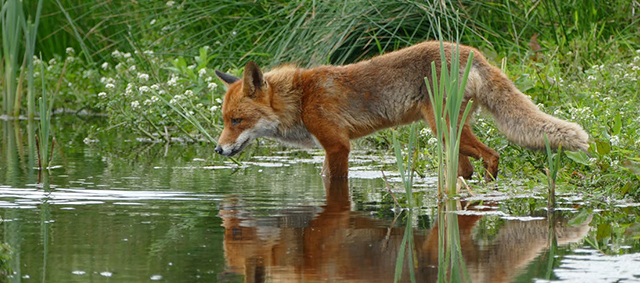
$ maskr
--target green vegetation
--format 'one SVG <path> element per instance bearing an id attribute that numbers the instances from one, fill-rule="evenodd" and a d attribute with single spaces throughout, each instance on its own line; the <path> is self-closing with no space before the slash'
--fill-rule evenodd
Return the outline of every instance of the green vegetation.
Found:
<path id="1" fill-rule="evenodd" d="M 25 76 L 34 95 L 46 84 L 55 100 L 53 112 L 68 111 L 106 114 L 109 125 L 96 131 L 120 131 L 151 141 L 207 141 L 221 130 L 220 103 L 224 91 L 213 75 L 213 70 L 218 69 L 239 75 L 246 60 L 254 60 L 264 67 L 291 61 L 301 66 L 348 63 L 437 37 L 436 21 L 443 22 L 443 39 L 454 40 L 454 26 L 463 27 L 460 43 L 476 47 L 494 64 L 501 67 L 515 83 L 548 113 L 581 124 L 590 135 L 592 141 L 589 154 L 566 152 L 566 164 L 556 172 L 558 190 L 582 190 L 596 198 L 611 196 L 640 198 L 640 112 L 638 108 L 640 83 L 640 20 L 637 3 L 621 0 L 604 2 L 592 0 L 534 1 L 499 0 L 494 2 L 457 0 L 448 2 L 388 1 L 377 3 L 361 0 L 342 3 L 307 1 L 138 1 L 42 1 L 30 1 L 14 6 L 18 1 L 4 0 L 3 8 L 3 34 L 4 65 L 2 69 L 4 113 L 24 114 L 31 99 L 18 99 L 24 91 L 20 86 Z M 544 153 L 530 151 L 508 144 L 492 123 L 481 116 L 475 116 L 475 131 L 486 144 L 500 151 L 501 159 L 499 182 L 520 179 L 525 187 L 537 187 L 546 180 Z M 436 136 L 426 130 L 417 135 L 417 150 L 412 166 L 418 175 L 433 172 L 438 165 Z M 393 133 L 405 141 L 411 133 L 410 126 L 376 134 L 359 141 L 360 145 L 386 150 L 393 148 Z M 32 75 L 19 62 L 33 52 L 44 56 L 33 60 L 34 67 L 41 63 L 47 72 L 32 71 Z M 24 10 L 24 28 L 8 9 Z M 43 5 L 40 18 L 27 15 L 38 15 L 38 5 Z M 35 42 L 35 49 L 26 48 Z M 474 167 L 482 168 L 478 160 Z"/>

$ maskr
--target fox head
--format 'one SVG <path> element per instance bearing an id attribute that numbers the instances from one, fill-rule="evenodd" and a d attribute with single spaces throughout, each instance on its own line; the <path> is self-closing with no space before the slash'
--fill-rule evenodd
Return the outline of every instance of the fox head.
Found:
<path id="1" fill-rule="evenodd" d="M 273 91 L 264 76 L 261 70 L 255 62 L 249 61 L 245 67 L 242 79 L 216 70 L 216 74 L 223 82 L 228 90 L 224 97 L 222 109 L 222 116 L 224 124 L 223 130 L 219 138 L 215 151 L 219 154 L 227 156 L 232 156 L 238 153 L 253 140 L 259 137 L 269 136 L 273 136 L 276 131 L 279 124 L 278 119 L 271 106 L 271 102 Z"/>

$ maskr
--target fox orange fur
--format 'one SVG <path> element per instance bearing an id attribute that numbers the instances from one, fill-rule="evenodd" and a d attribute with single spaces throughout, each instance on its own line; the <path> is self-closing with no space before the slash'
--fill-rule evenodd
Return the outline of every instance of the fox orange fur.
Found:
<path id="1" fill-rule="evenodd" d="M 252 140 L 259 137 L 275 138 L 290 144 L 306 147 L 321 145 L 326 153 L 323 175 L 333 177 L 346 177 L 348 173 L 348 157 L 350 150 L 350 140 L 365 136 L 382 129 L 423 119 L 435 130 L 433 110 L 424 78 L 432 78 L 431 63 L 435 61 L 437 72 L 441 71 L 440 43 L 436 41 L 428 41 L 375 57 L 369 60 L 342 66 L 323 66 L 307 69 L 299 68 L 289 65 L 282 66 L 265 73 L 253 62 L 248 62 L 245 67 L 243 77 L 239 78 L 217 71 L 218 76 L 228 88 L 222 107 L 224 126 L 215 151 L 228 157 L 239 152 Z M 560 145 L 569 150 L 587 150 L 589 136 L 579 125 L 564 121 L 544 113 L 508 79 L 500 69 L 488 63 L 477 49 L 460 45 L 460 62 L 466 62 L 470 52 L 474 54 L 465 92 L 462 110 L 471 99 L 475 109 L 478 105 L 489 111 L 495 119 L 498 127 L 508 139 L 520 145 L 533 149 L 543 149 L 545 133 L 554 149 Z M 469 179 L 474 172 L 469 157 L 482 160 L 486 170 L 485 177 L 489 181 L 497 176 L 499 154 L 475 138 L 468 121 L 464 121 L 461 139 L 458 174 Z M 445 55 L 449 58 L 453 44 L 444 43 Z"/>

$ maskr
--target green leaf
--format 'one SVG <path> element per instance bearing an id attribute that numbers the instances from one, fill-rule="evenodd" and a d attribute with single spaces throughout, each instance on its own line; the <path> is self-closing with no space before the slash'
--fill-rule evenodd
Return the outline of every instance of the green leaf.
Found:
<path id="1" fill-rule="evenodd" d="M 622 115 L 618 114 L 614 117 L 614 125 L 612 131 L 614 135 L 618 135 L 621 133 L 622 125 L 621 116 Z"/>
<path id="2" fill-rule="evenodd" d="M 596 149 L 599 155 L 604 155 L 608 154 L 611 150 L 611 146 L 609 142 L 604 140 L 597 140 L 596 143 Z"/>
<path id="3" fill-rule="evenodd" d="M 588 166 L 592 165 L 590 161 L 589 157 L 585 152 L 581 151 L 566 151 L 565 154 L 568 158 L 579 164 L 585 165 Z"/>

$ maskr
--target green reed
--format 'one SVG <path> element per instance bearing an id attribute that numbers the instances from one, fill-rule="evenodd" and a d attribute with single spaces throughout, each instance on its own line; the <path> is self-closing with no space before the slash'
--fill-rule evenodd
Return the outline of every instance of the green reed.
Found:
<path id="1" fill-rule="evenodd" d="M 414 259 L 415 260 L 412 219 L 412 208 L 417 205 L 414 200 L 412 191 L 414 174 L 415 172 L 414 168 L 418 137 L 417 136 L 416 124 L 412 123 L 410 127 L 408 150 L 406 169 L 402 152 L 402 147 L 397 136 L 396 130 L 393 130 L 392 138 L 397 167 L 400 174 L 405 192 L 406 202 L 409 209 L 405 216 L 407 220 L 402 242 L 397 255 L 394 278 L 394 282 L 398 282 L 402 277 L 402 273 L 406 256 L 408 255 L 408 266 L 411 282 L 416 282 L 414 266 L 415 266 Z"/>
<path id="2" fill-rule="evenodd" d="M 45 71 L 44 64 L 40 64 L 42 85 L 42 96 L 38 99 L 39 104 L 40 120 L 39 135 L 36 136 L 36 144 L 38 147 L 38 154 L 39 166 L 41 170 L 48 169 L 49 166 L 53 158 L 53 148 L 55 145 L 55 138 L 50 141 L 51 110 L 53 106 L 53 99 L 49 99 L 46 88 L 44 77 Z"/>
<path id="3" fill-rule="evenodd" d="M 28 69 L 27 74 L 28 91 L 27 94 L 27 116 L 29 119 L 33 119 L 35 115 L 35 98 L 34 73 L 34 57 L 35 53 L 36 37 L 38 29 L 42 8 L 43 1 L 39 0 L 34 21 L 33 23 L 30 18 L 26 21 L 24 33 L 25 33 L 26 42 L 25 55 L 26 65 Z"/>
<path id="4" fill-rule="evenodd" d="M 547 178 L 548 186 L 548 208 L 551 212 L 555 206 L 555 191 L 557 175 L 559 169 L 561 165 L 562 151 L 562 146 L 560 145 L 556 154 L 553 154 L 550 145 L 549 141 L 546 134 L 544 135 L 547 158 L 547 168 L 545 168 Z"/>
<path id="5" fill-rule="evenodd" d="M 458 221 L 458 215 L 453 212 L 457 210 L 458 202 L 452 198 L 457 194 L 459 150 L 462 130 L 471 109 L 472 101 L 464 101 L 466 85 L 473 59 L 473 51 L 469 53 L 464 71 L 461 76 L 460 60 L 459 35 L 451 46 L 448 59 L 445 48 L 442 33 L 440 33 L 440 69 L 438 70 L 436 62 L 431 62 L 431 80 L 425 78 L 430 101 L 432 105 L 436 131 L 438 168 L 438 198 L 445 201 L 439 203 L 438 214 L 438 282 L 470 282 L 462 254 Z M 465 108 L 461 116 L 460 114 L 464 103 Z"/>
<path id="6" fill-rule="evenodd" d="M 440 64 L 440 79 L 437 78 L 438 70 L 434 61 L 431 65 L 432 69 L 432 87 L 431 89 L 429 79 L 425 77 L 430 100 L 434 111 L 436 130 L 438 165 L 438 193 L 440 198 L 444 197 L 442 189 L 446 186 L 446 194 L 450 197 L 456 194 L 458 161 L 460 142 L 460 138 L 464 124 L 471 109 L 472 101 L 468 101 L 464 109 L 464 113 L 460 117 L 460 111 L 462 107 L 467 80 L 473 60 L 473 52 L 469 53 L 467 63 L 462 76 L 460 76 L 460 55 L 459 44 L 452 45 L 450 64 L 450 70 L 447 66 L 448 62 L 446 57 L 444 44 L 441 39 L 440 44 L 441 61 Z"/>
<path id="7" fill-rule="evenodd" d="M 414 168 L 418 137 L 417 136 L 416 124 L 414 123 L 410 126 L 407 162 L 405 169 L 404 160 L 402 153 L 402 147 L 398 139 L 396 131 L 394 130 L 392 135 L 393 139 L 393 146 L 396 159 L 396 164 L 401 177 L 407 201 L 407 205 L 412 208 L 415 204 L 413 198 L 412 190 L 414 177 Z"/>
<path id="8" fill-rule="evenodd" d="M 18 93 L 18 87 L 17 80 L 20 67 L 18 61 L 21 50 L 20 41 L 22 34 L 24 15 L 21 1 L 14 0 L 3 1 L 2 9 L 0 14 L 2 30 L 2 36 L 4 77 L 3 98 L 3 114 L 17 116 L 14 109 L 16 100 Z"/>

